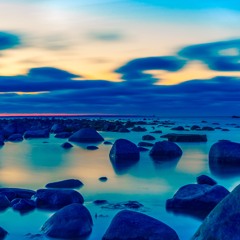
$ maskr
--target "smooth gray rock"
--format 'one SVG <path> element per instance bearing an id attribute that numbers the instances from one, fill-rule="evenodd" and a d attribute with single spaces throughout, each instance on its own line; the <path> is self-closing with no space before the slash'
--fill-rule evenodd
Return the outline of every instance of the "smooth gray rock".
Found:
<path id="1" fill-rule="evenodd" d="M 91 128 L 83 128 L 73 134 L 69 137 L 69 141 L 76 142 L 99 142 L 104 141 L 104 139 L 95 129 Z"/>
<path id="2" fill-rule="evenodd" d="M 235 189 L 218 204 L 210 213 L 205 219 L 193 237 L 192 240 L 240 240 L 240 200 L 239 202 L 240 196 L 240 184 Z"/>
<path id="3" fill-rule="evenodd" d="M 102 240 L 179 240 L 178 236 L 174 230 L 162 222 L 158 220 L 144 214 L 128 210 L 124 210 L 115 215 L 111 223 L 103 237 Z"/>
<path id="4" fill-rule="evenodd" d="M 41 229 L 41 231 L 49 237 L 56 238 L 71 239 L 84 237 L 90 234 L 92 230 L 92 227 L 93 223 L 91 215 L 87 208 L 82 205 L 78 203 L 74 203 L 74 204 L 69 205 L 59 210 L 47 220 L 44 224 Z"/>
<path id="5" fill-rule="evenodd" d="M 46 184 L 45 188 L 79 188 L 83 186 L 84 185 L 80 180 L 76 179 L 67 179 L 65 180 L 59 181 Z"/>

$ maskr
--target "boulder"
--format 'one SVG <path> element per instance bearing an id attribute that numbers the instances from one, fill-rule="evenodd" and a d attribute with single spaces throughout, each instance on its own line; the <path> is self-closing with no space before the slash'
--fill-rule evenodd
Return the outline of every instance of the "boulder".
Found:
<path id="1" fill-rule="evenodd" d="M 25 139 L 38 138 L 49 138 L 49 131 L 47 129 L 43 130 L 42 129 L 40 130 L 29 130 L 24 133 L 24 137 Z"/>
<path id="2" fill-rule="evenodd" d="M 177 240 L 179 239 L 175 231 L 171 228 L 162 222 L 158 220 L 144 214 L 128 210 L 124 210 L 116 214 L 107 230 L 102 239 L 103 240 L 167 240 Z"/>
<path id="3" fill-rule="evenodd" d="M 240 184 L 235 189 L 218 204 L 210 213 L 205 219 L 191 240 L 208 240 L 212 239 L 221 240 L 236 240 L 240 239 L 240 227 L 239 223 L 240 219 Z"/>
<path id="4" fill-rule="evenodd" d="M 217 184 L 217 182 L 213 179 L 210 177 L 206 175 L 201 175 L 197 177 L 197 183 L 200 184 L 205 184 L 210 185 L 212 186 Z"/>
<path id="5" fill-rule="evenodd" d="M 182 151 L 180 147 L 176 144 L 172 142 L 166 141 L 162 141 L 160 142 L 156 142 L 150 151 L 150 155 L 153 159 L 160 160 L 165 160 L 170 159 L 177 158 L 181 157 L 182 153 Z"/>
<path id="6" fill-rule="evenodd" d="M 208 126 L 206 126 L 202 127 L 202 130 L 205 131 L 212 131 L 216 130 L 212 127 Z"/>
<path id="7" fill-rule="evenodd" d="M 104 182 L 105 182 L 109 179 L 108 178 L 103 176 L 104 177 L 100 177 L 99 180 L 99 181 Z"/>
<path id="8" fill-rule="evenodd" d="M 169 133 L 171 134 L 167 134 L 160 137 L 163 138 L 168 138 L 169 141 L 174 142 L 207 142 L 207 137 L 206 135 L 196 134 L 183 134 Z"/>
<path id="9" fill-rule="evenodd" d="M 69 205 L 59 210 L 47 220 L 44 224 L 41 229 L 41 231 L 49 237 L 55 238 L 68 239 L 72 239 L 85 237 L 91 233 L 93 223 L 91 215 L 87 208 L 83 206 L 84 205 L 78 203 L 74 203 L 74 204 Z"/>
<path id="10" fill-rule="evenodd" d="M 139 149 L 138 149 L 136 145 L 128 140 L 124 139 L 120 139 L 116 140 L 111 149 L 110 152 L 109 156 L 111 161 L 115 163 L 138 161 L 140 157 Z"/>
<path id="11" fill-rule="evenodd" d="M 56 190 L 52 189 L 41 189 L 37 190 L 36 194 L 32 196 L 32 201 L 33 199 L 36 203 L 37 208 L 50 209 L 59 209 L 67 205 L 74 203 L 79 203 L 83 204 L 84 200 L 81 194 L 75 190 L 63 189 Z"/>
<path id="12" fill-rule="evenodd" d="M 0 194 L 0 210 L 2 210 L 8 208 L 10 206 L 10 202 L 6 195 L 2 194 Z"/>
<path id="13" fill-rule="evenodd" d="M 68 180 L 64 180 L 50 183 L 46 184 L 45 188 L 79 188 L 83 186 L 84 185 L 80 180 L 76 179 L 66 179 Z"/>
<path id="14" fill-rule="evenodd" d="M 172 212 L 186 213 L 204 218 L 221 200 L 229 194 L 229 191 L 225 188 L 219 185 L 212 186 L 204 184 L 189 184 L 180 188 L 175 194 L 172 199 L 167 199 L 166 206 L 167 210 L 174 211 Z"/>
<path id="15" fill-rule="evenodd" d="M 86 147 L 88 148 L 86 149 L 91 150 L 97 150 L 99 148 L 96 146 L 90 145 Z"/>
<path id="16" fill-rule="evenodd" d="M 179 126 L 171 128 L 171 130 L 173 130 L 182 131 L 186 129 L 182 126 Z"/>
<path id="17" fill-rule="evenodd" d="M 7 235 L 9 233 L 1 227 L 0 228 L 0 239 L 4 239 Z"/>
<path id="18" fill-rule="evenodd" d="M 11 205 L 13 209 L 21 212 L 31 211 L 31 210 L 35 209 L 36 206 L 34 201 L 29 199 L 25 199 L 17 198 L 11 201 Z"/>
<path id="19" fill-rule="evenodd" d="M 5 196 L 9 199 L 7 200 L 11 201 L 16 198 L 30 199 L 36 192 L 32 190 L 17 188 L 0 188 L 0 194 L 6 195 Z"/>
<path id="20" fill-rule="evenodd" d="M 240 143 L 233 142 L 226 140 L 221 140 L 211 146 L 209 153 L 209 164 L 215 165 L 213 164 L 226 165 L 240 165 Z"/>
<path id="21" fill-rule="evenodd" d="M 54 124 L 51 128 L 50 132 L 53 133 L 60 133 L 65 131 L 66 127 L 64 125 L 56 123 L 57 124 Z"/>
<path id="22" fill-rule="evenodd" d="M 61 147 L 65 149 L 69 149 L 73 147 L 74 146 L 70 143 L 68 142 L 66 142 L 62 144 Z"/>
<path id="23" fill-rule="evenodd" d="M 23 137 L 22 134 L 13 134 L 9 136 L 7 140 L 7 141 L 14 142 L 19 142 L 23 141 Z"/>
<path id="24" fill-rule="evenodd" d="M 156 138 L 150 135 L 144 135 L 143 137 L 142 135 L 142 140 L 147 141 L 151 140 L 149 141 L 154 140 L 156 139 Z"/>
<path id="25" fill-rule="evenodd" d="M 104 144 L 107 145 L 112 145 L 112 142 L 108 141 L 104 141 Z"/>
<path id="26" fill-rule="evenodd" d="M 118 129 L 118 132 L 125 133 L 131 132 L 127 129 L 128 128 L 122 127 Z"/>
<path id="27" fill-rule="evenodd" d="M 139 126 L 132 128 L 131 131 L 138 132 L 143 132 L 147 131 L 147 129 L 143 127 Z"/>
<path id="28" fill-rule="evenodd" d="M 91 128 L 83 128 L 81 129 L 70 136 L 69 141 L 76 142 L 100 142 L 105 140 L 103 138 L 95 129 Z"/>
<path id="29" fill-rule="evenodd" d="M 60 138 L 65 139 L 63 138 L 68 138 L 73 134 L 69 132 L 59 132 L 61 133 L 57 133 L 54 137 L 56 138 Z"/>

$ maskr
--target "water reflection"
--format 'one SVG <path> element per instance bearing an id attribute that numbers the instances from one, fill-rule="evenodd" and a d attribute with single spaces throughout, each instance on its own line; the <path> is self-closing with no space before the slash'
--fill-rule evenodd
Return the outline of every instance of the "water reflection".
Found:
<path id="1" fill-rule="evenodd" d="M 115 162 L 111 160 L 112 165 L 113 169 L 114 170 L 116 174 L 121 175 L 122 175 L 129 172 L 133 167 L 136 167 L 138 162 L 133 161 L 119 162 Z"/>
<path id="2" fill-rule="evenodd" d="M 177 157 L 179 158 L 164 159 L 160 160 L 153 160 L 153 164 L 157 171 L 162 171 L 160 170 L 167 169 L 172 170 L 176 168 L 181 157 Z"/>
<path id="3" fill-rule="evenodd" d="M 233 178 L 238 176 L 239 178 L 240 174 L 240 165 L 236 165 L 232 166 L 228 165 L 223 165 L 209 162 L 209 168 L 212 174 L 215 176 L 222 178 Z"/>

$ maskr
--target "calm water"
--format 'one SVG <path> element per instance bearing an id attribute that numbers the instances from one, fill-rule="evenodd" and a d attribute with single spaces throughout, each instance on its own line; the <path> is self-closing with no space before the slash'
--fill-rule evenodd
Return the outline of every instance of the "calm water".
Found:
<path id="1" fill-rule="evenodd" d="M 46 183 L 71 178 L 80 179 L 85 185 L 79 190 L 85 199 L 85 204 L 90 211 L 94 221 L 93 233 L 87 239 L 92 240 L 101 239 L 113 217 L 119 210 L 104 209 L 99 206 L 95 206 L 92 202 L 97 199 L 105 199 L 112 203 L 131 200 L 136 200 L 144 205 L 143 211 L 148 215 L 152 216 L 164 222 L 173 228 L 183 240 L 190 239 L 201 223 L 199 219 L 184 215 L 170 213 L 165 210 L 166 199 L 171 198 L 178 188 L 186 184 L 195 183 L 197 175 L 206 174 L 216 179 L 218 183 L 231 190 L 240 182 L 240 172 L 224 174 L 224 172 L 211 170 L 208 165 L 208 153 L 212 144 L 219 140 L 224 139 L 240 142 L 240 129 L 228 124 L 236 123 L 240 125 L 240 119 L 222 118 L 207 118 L 199 119 L 187 118 L 169 119 L 176 122 L 176 126 L 181 125 L 183 126 L 197 124 L 201 126 L 219 127 L 213 123 L 219 123 L 222 128 L 229 128 L 229 133 L 218 130 L 211 132 L 195 132 L 208 135 L 208 143 L 178 143 L 184 152 L 180 160 L 167 163 L 156 163 L 149 156 L 149 152 L 141 152 L 140 162 L 126 169 L 115 169 L 112 165 L 108 156 L 111 146 L 102 144 L 98 145 L 99 149 L 95 151 L 86 150 L 86 144 L 75 144 L 73 148 L 69 150 L 62 149 L 60 145 L 67 140 L 57 139 L 52 136 L 48 139 L 41 139 L 25 140 L 20 143 L 12 143 L 8 142 L 0 150 L 0 183 L 2 187 L 16 187 L 27 188 L 36 190 L 44 187 Z M 10 233 L 6 239 L 12 240 L 23 239 L 26 233 L 39 234 L 40 228 L 53 212 L 35 210 L 25 215 L 21 215 L 9 209 L 1 214 L 0 225 Z M 137 144 L 147 132 L 141 133 L 134 132 L 124 133 L 99 132 L 105 139 L 113 142 L 119 138 L 126 138 Z M 162 130 L 164 134 L 171 132 L 176 132 L 164 127 L 156 127 L 156 130 Z M 108 176 L 108 181 L 104 183 L 97 180 L 102 176 Z M 159 138 L 161 134 L 152 134 L 159 140 L 164 140 Z M 152 126 L 147 126 L 148 130 L 152 132 Z M 94 218 L 96 213 L 103 217 Z M 200 123 L 204 119 L 209 123 Z"/>

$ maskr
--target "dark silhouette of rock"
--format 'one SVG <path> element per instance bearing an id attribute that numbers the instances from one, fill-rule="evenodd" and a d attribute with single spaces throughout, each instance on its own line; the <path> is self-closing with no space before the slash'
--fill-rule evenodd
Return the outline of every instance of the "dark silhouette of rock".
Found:
<path id="1" fill-rule="evenodd" d="M 105 140 L 103 138 L 95 129 L 91 128 L 84 128 L 74 133 L 74 134 L 70 136 L 69 141 L 78 142 L 100 142 Z"/>
<path id="2" fill-rule="evenodd" d="M 84 185 L 80 180 L 76 179 L 67 179 L 65 180 L 59 181 L 46 184 L 45 188 L 79 188 L 83 186 Z"/>
<path id="3" fill-rule="evenodd" d="M 132 209 L 139 210 L 143 208 L 145 206 L 137 201 L 125 201 L 127 202 L 112 203 L 108 203 L 108 204 L 103 206 L 102 208 L 113 209 Z"/>
<path id="4" fill-rule="evenodd" d="M 161 134 L 163 132 L 161 130 L 157 130 L 150 133 L 156 133 L 157 135 L 157 133 Z"/>
<path id="5" fill-rule="evenodd" d="M 19 142 L 23 141 L 23 137 L 22 134 L 13 134 L 9 136 L 7 140 L 7 141 L 14 142 Z"/>
<path id="6" fill-rule="evenodd" d="M 122 127 L 118 129 L 118 132 L 125 133 L 131 132 L 127 129 L 128 128 Z"/>
<path id="7" fill-rule="evenodd" d="M 239 223 L 240 215 L 240 200 L 239 202 L 240 194 L 240 184 L 235 189 L 218 204 L 210 213 L 205 219 L 191 240 L 208 240 L 212 239 L 221 240 L 236 240 L 240 239 L 240 227 Z"/>
<path id="8" fill-rule="evenodd" d="M 189 129 L 194 130 L 201 130 L 201 127 L 197 125 L 194 125 Z"/>
<path id="9" fill-rule="evenodd" d="M 149 149 L 144 147 L 138 147 L 138 148 L 140 152 L 144 152 L 149 151 Z"/>
<path id="10" fill-rule="evenodd" d="M 73 147 L 74 146 L 70 143 L 68 142 L 66 142 L 62 144 L 61 147 L 65 149 L 69 149 Z"/>
<path id="11" fill-rule="evenodd" d="M 206 217 L 209 212 L 225 197 L 229 194 L 229 191 L 225 188 L 219 185 L 212 186 L 204 184 L 189 184 L 180 188 L 175 194 L 172 199 L 168 199 L 166 203 L 166 208 L 174 212 L 185 213 L 198 216 Z"/>
<path id="12" fill-rule="evenodd" d="M 101 205 L 108 204 L 108 201 L 106 200 L 96 200 L 92 202 L 96 205 Z"/>
<path id="13" fill-rule="evenodd" d="M 13 200 L 12 199 L 11 204 L 12 208 L 17 211 L 24 212 L 31 211 L 31 210 L 35 209 L 36 205 L 34 201 L 29 199 L 25 199 L 17 198 Z"/>
<path id="14" fill-rule="evenodd" d="M 155 144 L 152 143 L 146 142 L 140 142 L 139 141 L 138 146 L 143 147 L 151 147 Z"/>
<path id="15" fill-rule="evenodd" d="M 0 194 L 0 210 L 2 210 L 8 208 L 10 206 L 10 202 L 6 195 L 2 194 Z"/>
<path id="16" fill-rule="evenodd" d="M 112 145 L 112 142 L 108 141 L 104 141 L 104 144 L 107 145 Z"/>
<path id="17" fill-rule="evenodd" d="M 179 126 L 171 128 L 171 130 L 173 130 L 182 131 L 186 129 L 182 126 Z"/>
<path id="18" fill-rule="evenodd" d="M 210 185 L 212 186 L 217 184 L 217 182 L 213 179 L 210 177 L 206 175 L 201 175 L 197 177 L 197 183 L 200 184 L 205 184 Z"/>
<path id="19" fill-rule="evenodd" d="M 150 135 L 144 135 L 143 137 L 142 135 L 142 140 L 147 141 L 151 140 L 149 141 L 154 140 L 156 139 L 156 138 Z"/>
<path id="20" fill-rule="evenodd" d="M 226 140 L 221 140 L 211 146 L 209 153 L 209 163 L 213 165 L 215 164 L 224 165 L 239 165 L 240 167 L 240 143 L 233 142 Z"/>
<path id="21" fill-rule="evenodd" d="M 24 137 L 25 139 L 38 138 L 49 138 L 49 131 L 47 130 L 29 130 L 24 133 Z"/>
<path id="22" fill-rule="evenodd" d="M 109 156 L 112 162 L 114 163 L 129 162 L 134 161 L 138 161 L 140 156 L 139 151 L 136 145 L 128 140 L 124 139 L 119 139 L 117 140 L 116 140 L 111 149 L 110 152 Z"/>
<path id="23" fill-rule="evenodd" d="M 9 233 L 1 227 L 0 228 L 0 239 L 4 239 L 7 235 Z"/>
<path id="24" fill-rule="evenodd" d="M 143 127 L 139 126 L 132 128 L 131 131 L 138 132 L 143 132 L 147 131 L 147 129 Z"/>
<path id="25" fill-rule="evenodd" d="M 102 240 L 167 240 L 177 240 L 179 239 L 175 231 L 171 228 L 162 222 L 158 220 L 144 214 L 128 210 L 124 210 L 118 213 L 117 213 L 103 237 Z"/>
<path id="26" fill-rule="evenodd" d="M 5 142 L 0 140 L 0 148 L 2 145 L 3 147 L 5 143 L 3 143 Z"/>
<path id="27" fill-rule="evenodd" d="M 90 145 L 86 147 L 88 148 L 86 149 L 91 150 L 97 150 L 99 148 L 96 146 Z"/>
<path id="28" fill-rule="evenodd" d="M 80 204 L 76 203 L 69 205 L 59 210 L 46 221 L 43 226 L 42 225 L 41 231 L 49 237 L 56 238 L 64 238 L 69 239 L 85 237 L 91 233 L 93 223 L 91 215 L 87 208 Z"/>
<path id="29" fill-rule="evenodd" d="M 68 138 L 73 134 L 69 132 L 59 132 L 61 133 L 57 133 L 54 137 L 56 138 L 60 138 L 65 139 L 63 138 Z"/>
<path id="30" fill-rule="evenodd" d="M 6 196 L 9 200 L 10 201 L 11 201 L 16 198 L 30 199 L 36 192 L 32 190 L 17 188 L 0 188 L 0 194 L 2 194 Z"/>
<path id="31" fill-rule="evenodd" d="M 171 133 L 161 136 L 161 138 L 168 138 L 169 141 L 174 142 L 207 142 L 207 137 L 206 135 L 194 134 L 182 134 Z"/>
<path id="32" fill-rule="evenodd" d="M 104 182 L 105 182 L 109 179 L 106 177 L 101 177 L 100 176 L 99 181 Z"/>
<path id="33" fill-rule="evenodd" d="M 212 131 L 216 130 L 212 127 L 208 126 L 204 126 L 203 128 L 202 126 L 202 130 L 207 131 Z"/>
<path id="34" fill-rule="evenodd" d="M 75 190 L 63 189 L 56 190 L 52 189 L 38 189 L 36 193 L 32 198 L 36 203 L 37 208 L 50 209 L 59 209 L 67 205 L 74 203 L 79 203 L 83 204 L 84 200 L 81 194 Z"/>
<path id="35" fill-rule="evenodd" d="M 174 159 L 175 158 L 181 157 L 182 153 L 182 151 L 180 147 L 176 144 L 172 142 L 164 141 L 160 141 L 162 142 L 156 142 L 150 151 L 150 155 L 153 159 L 160 160 Z"/>
<path id="36" fill-rule="evenodd" d="M 50 131 L 52 133 L 60 133 L 65 131 L 66 127 L 65 126 L 61 124 L 55 123 L 52 127 Z"/>

